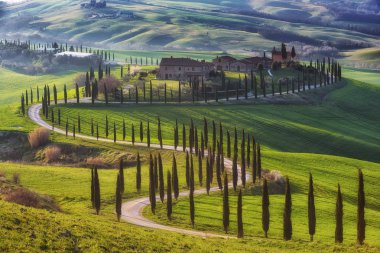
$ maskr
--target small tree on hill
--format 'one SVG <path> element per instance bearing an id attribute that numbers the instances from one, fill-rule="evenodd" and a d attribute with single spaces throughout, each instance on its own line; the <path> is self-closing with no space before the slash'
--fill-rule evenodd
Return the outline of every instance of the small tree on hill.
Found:
<path id="1" fill-rule="evenodd" d="M 178 178 L 177 165 L 175 155 L 173 154 L 172 170 L 173 184 L 173 190 L 175 199 L 177 200 L 179 195 L 179 191 Z"/>
<path id="2" fill-rule="evenodd" d="M 227 173 L 224 173 L 224 179 L 223 198 L 223 224 L 225 233 L 228 233 L 230 219 L 229 221 L 230 212 L 229 203 L 228 182 L 228 178 Z"/>
<path id="3" fill-rule="evenodd" d="M 364 183 L 363 174 L 361 169 L 359 169 L 358 174 L 359 179 L 358 190 L 358 194 L 357 215 L 357 241 L 361 246 L 364 242 L 365 238 L 365 228 L 366 224 L 365 219 L 365 202 Z"/>
<path id="4" fill-rule="evenodd" d="M 160 199 L 163 204 L 165 194 L 164 183 L 163 167 L 162 160 L 160 152 L 158 155 L 158 159 L 159 175 L 159 187 Z"/>
<path id="5" fill-rule="evenodd" d="M 149 188 L 149 192 L 151 208 L 152 213 L 155 214 L 156 201 L 155 190 L 156 189 L 155 184 L 154 172 L 153 163 L 153 158 L 151 154 L 150 153 L 149 168 L 149 182 L 150 180 Z"/>
<path id="6" fill-rule="evenodd" d="M 342 243 L 343 241 L 343 201 L 340 186 L 338 183 L 338 189 L 336 203 L 335 220 L 336 218 L 335 237 L 335 243 Z"/>
<path id="7" fill-rule="evenodd" d="M 311 173 L 310 172 L 309 179 L 309 183 L 308 202 L 308 220 L 309 230 L 310 240 L 313 241 L 314 233 L 315 235 L 316 221 L 315 205 L 314 200 L 314 193 L 313 178 Z"/>
<path id="8" fill-rule="evenodd" d="M 119 162 L 119 167 L 120 183 L 120 189 L 121 193 L 124 193 L 124 182 L 125 184 L 124 177 L 124 165 L 122 157 Z"/>
<path id="9" fill-rule="evenodd" d="M 242 192 L 240 188 L 238 196 L 237 211 L 237 222 L 238 232 L 237 237 L 239 238 L 243 238 L 244 236 L 243 226 L 242 207 Z"/>
<path id="10" fill-rule="evenodd" d="M 99 182 L 98 171 L 96 167 L 95 166 L 94 175 L 94 185 L 93 183 L 94 189 L 94 205 L 96 210 L 96 214 L 99 215 L 100 209 L 100 204 L 101 206 L 100 199 L 100 186 Z"/>
<path id="11" fill-rule="evenodd" d="M 269 229 L 270 219 L 269 204 L 270 206 L 268 190 L 267 181 L 265 178 L 263 183 L 262 200 L 262 227 L 266 238 L 267 238 L 267 234 Z"/>
<path id="12" fill-rule="evenodd" d="M 117 177 L 116 190 L 115 197 L 116 201 L 116 205 L 115 209 L 116 209 L 117 220 L 120 221 L 121 214 L 122 198 L 121 180 L 121 176 L 119 173 Z"/>
<path id="13" fill-rule="evenodd" d="M 171 220 L 172 210 L 172 191 L 171 187 L 172 183 L 172 179 L 170 171 L 168 171 L 167 174 L 167 216 L 169 220 Z"/>
<path id="14" fill-rule="evenodd" d="M 291 240 L 292 238 L 292 222 L 291 218 L 292 206 L 291 192 L 290 187 L 289 178 L 286 178 L 285 198 L 285 202 L 283 218 L 283 234 L 284 240 Z"/>

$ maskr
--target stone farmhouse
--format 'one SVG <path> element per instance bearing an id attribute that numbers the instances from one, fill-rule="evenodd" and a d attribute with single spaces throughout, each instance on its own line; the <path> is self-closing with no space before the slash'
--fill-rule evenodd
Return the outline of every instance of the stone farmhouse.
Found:
<path id="1" fill-rule="evenodd" d="M 291 57 L 291 52 L 289 51 L 287 51 L 287 59 L 283 59 L 282 57 L 282 53 L 281 50 L 277 50 L 275 46 L 272 51 L 272 61 L 275 62 L 287 62 L 295 60 Z"/>
<path id="2" fill-rule="evenodd" d="M 168 58 L 163 58 L 161 61 L 158 73 L 158 78 L 161 79 L 188 80 L 186 79 L 197 77 L 204 78 L 208 78 L 210 71 L 214 70 L 213 64 L 203 61 L 199 61 L 188 58 L 175 58 L 172 57 Z"/>

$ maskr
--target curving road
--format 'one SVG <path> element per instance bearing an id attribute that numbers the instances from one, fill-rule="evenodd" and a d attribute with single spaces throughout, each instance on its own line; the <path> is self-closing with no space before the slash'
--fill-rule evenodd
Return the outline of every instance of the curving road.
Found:
<path id="1" fill-rule="evenodd" d="M 156 223 L 142 216 L 142 212 L 144 208 L 150 205 L 149 196 L 136 199 L 123 203 L 122 208 L 122 219 L 127 222 L 133 224 L 154 229 L 159 229 L 193 236 L 206 237 L 233 238 L 237 238 L 220 234 L 209 233 L 193 230 L 172 227 Z M 61 134 L 66 134 L 66 131 L 52 126 L 41 118 L 40 113 L 42 106 L 40 103 L 29 106 L 28 115 L 32 121 L 41 126 Z M 80 134 L 75 134 L 76 138 L 81 138 L 91 140 L 98 140 L 94 137 Z M 231 170 L 232 166 L 232 161 L 226 158 L 224 160 L 225 169 Z M 207 193 L 205 189 L 199 189 L 194 191 L 195 195 L 203 194 Z M 175 150 L 175 147 L 170 145 L 163 145 L 162 149 L 171 150 Z M 98 141 L 113 143 L 112 139 L 99 138 Z M 241 184 L 241 177 L 240 168 L 238 165 L 238 184 Z M 150 144 L 151 148 L 161 149 L 159 144 Z M 147 143 L 135 143 L 134 146 L 140 146 L 147 147 Z M 218 187 L 212 187 L 209 192 L 221 191 Z M 133 143 L 126 141 L 118 141 L 118 143 L 129 145 Z M 187 191 L 179 193 L 179 196 L 186 196 L 190 193 Z M 73 136 L 73 132 L 68 132 L 68 136 Z M 156 196 L 158 202 L 160 196 Z M 249 179 L 249 175 L 247 173 L 247 180 Z M 228 187 L 232 187 L 231 182 Z"/>

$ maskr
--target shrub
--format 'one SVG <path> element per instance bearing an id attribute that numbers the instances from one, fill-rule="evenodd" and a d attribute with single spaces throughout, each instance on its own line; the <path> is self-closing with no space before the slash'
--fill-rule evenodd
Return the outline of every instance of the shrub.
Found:
<path id="1" fill-rule="evenodd" d="M 121 86 L 121 82 L 117 79 L 112 76 L 109 76 L 105 77 L 100 81 L 98 86 L 99 92 L 104 94 L 104 84 L 107 88 L 108 93 L 113 92 L 113 91 Z"/>
<path id="2" fill-rule="evenodd" d="M 46 162 L 52 162 L 57 161 L 61 154 L 61 148 L 58 146 L 54 145 L 46 148 L 44 152 Z"/>
<path id="3" fill-rule="evenodd" d="M 47 143 L 49 139 L 50 132 L 48 129 L 41 127 L 32 131 L 28 136 L 28 140 L 32 148 L 37 148 Z"/>
<path id="4" fill-rule="evenodd" d="M 47 196 L 38 195 L 38 194 L 27 189 L 21 188 L 20 188 L 13 191 L 5 196 L 4 200 L 14 203 L 26 206 L 31 207 L 42 209 L 46 209 L 51 210 L 60 211 L 60 207 L 55 203 L 53 199 Z"/>
<path id="5" fill-rule="evenodd" d="M 20 184 L 20 174 L 18 173 L 14 173 L 12 177 L 13 183 L 16 184 Z"/>

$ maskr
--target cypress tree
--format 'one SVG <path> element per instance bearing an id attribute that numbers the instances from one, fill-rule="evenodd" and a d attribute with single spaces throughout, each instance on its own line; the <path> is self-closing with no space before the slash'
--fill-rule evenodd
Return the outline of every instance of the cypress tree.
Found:
<path id="1" fill-rule="evenodd" d="M 195 221 L 195 215 L 194 198 L 194 187 L 190 187 L 189 199 L 190 209 L 190 218 L 192 227 L 194 227 Z M 190 183 L 193 184 L 193 183 L 194 182 Z"/>
<path id="2" fill-rule="evenodd" d="M 336 204 L 336 209 L 335 216 L 336 220 L 335 235 L 335 243 L 342 243 L 343 241 L 343 201 L 341 192 L 339 183 L 338 185 L 338 188 Z"/>
<path id="3" fill-rule="evenodd" d="M 207 149 L 208 141 L 208 124 L 206 119 L 204 116 L 204 144 L 206 145 L 204 145 Z"/>
<path id="4" fill-rule="evenodd" d="M 242 209 L 242 192 L 240 188 L 238 196 L 237 211 L 237 222 L 238 232 L 237 237 L 239 238 L 243 238 L 244 236 L 243 226 Z"/>
<path id="5" fill-rule="evenodd" d="M 249 168 L 250 166 L 250 153 L 251 155 L 250 150 L 250 146 L 251 148 L 250 142 L 251 138 L 250 140 L 250 136 L 248 133 L 247 138 L 247 147 L 246 160 L 246 164 Z"/>
<path id="6" fill-rule="evenodd" d="M 40 100 L 40 97 L 39 88 L 37 85 L 37 102 L 41 101 Z M 65 105 L 67 102 L 67 93 L 65 92 L 63 93 L 66 95 L 65 99 L 66 97 L 65 101 Z M 65 90 L 63 91 L 66 91 L 66 85 L 64 86 Z"/>
<path id="7" fill-rule="evenodd" d="M 99 127 L 97 122 L 96 127 L 96 137 L 98 141 L 99 138 Z"/>
<path id="8" fill-rule="evenodd" d="M 125 141 L 126 137 L 126 127 L 124 118 L 123 117 L 122 126 L 122 133 L 123 141 Z"/>
<path id="9" fill-rule="evenodd" d="M 357 241 L 361 246 L 364 242 L 365 238 L 365 228 L 366 224 L 365 219 L 365 202 L 364 183 L 363 174 L 361 169 L 359 169 L 358 174 L 359 179 L 358 188 L 358 194 L 357 215 Z"/>
<path id="10" fill-rule="evenodd" d="M 109 132 L 109 127 L 108 129 L 109 124 L 108 119 L 108 115 L 106 115 L 105 130 L 106 138 L 108 138 Z"/>
<path id="11" fill-rule="evenodd" d="M 57 89 L 55 84 L 54 84 L 53 88 L 54 102 L 56 106 L 57 104 Z"/>
<path id="12" fill-rule="evenodd" d="M 252 176 L 253 184 L 257 183 L 256 182 L 257 174 L 257 150 L 256 148 L 257 146 L 253 140 L 253 152 L 252 169 Z"/>
<path id="13" fill-rule="evenodd" d="M 132 122 L 131 133 L 131 137 L 133 146 L 135 142 L 135 130 L 134 125 Z"/>
<path id="14" fill-rule="evenodd" d="M 228 178 L 227 173 L 224 173 L 224 179 L 223 198 L 223 222 L 224 230 L 227 235 L 228 232 L 230 219 L 229 221 L 230 212 L 229 203 L 228 182 Z"/>
<path id="15" fill-rule="evenodd" d="M 150 104 L 152 104 L 153 95 L 152 82 L 151 80 L 150 82 Z"/>
<path id="16" fill-rule="evenodd" d="M 163 167 L 161 155 L 162 154 L 158 153 L 158 157 L 159 173 L 159 187 L 160 199 L 163 204 L 165 194 L 164 183 Z"/>
<path id="17" fill-rule="evenodd" d="M 94 184 L 94 168 L 91 168 L 91 200 L 92 208 L 95 208 L 95 199 Z"/>
<path id="18" fill-rule="evenodd" d="M 150 146 L 150 124 L 148 120 L 147 125 L 147 145 L 149 149 Z"/>
<path id="19" fill-rule="evenodd" d="M 116 124 L 114 121 L 113 128 L 113 140 L 115 144 L 116 142 Z"/>
<path id="20" fill-rule="evenodd" d="M 216 127 L 214 119 L 212 122 L 212 149 L 215 150 L 216 150 Z"/>
<path id="21" fill-rule="evenodd" d="M 198 155 L 199 151 L 198 153 L 199 148 L 198 135 L 197 127 L 195 127 L 194 136 L 194 142 L 195 150 L 195 154 Z"/>
<path id="22" fill-rule="evenodd" d="M 311 173 L 310 172 L 309 179 L 309 183 L 308 202 L 308 223 L 309 229 L 310 241 L 313 241 L 314 233 L 315 235 L 316 223 L 316 216 L 314 198 L 314 193 L 313 178 Z"/>
<path id="23" fill-rule="evenodd" d="M 115 208 L 116 210 L 117 220 L 120 221 L 121 213 L 122 199 L 121 180 L 121 176 L 119 173 L 117 177 L 116 190 L 115 194 L 116 204 Z"/>
<path id="24" fill-rule="evenodd" d="M 259 142 L 257 145 L 257 176 L 260 180 L 261 178 L 262 167 L 261 164 L 261 150 Z"/>
<path id="25" fill-rule="evenodd" d="M 156 155 L 154 155 L 154 181 L 155 188 L 157 191 L 159 186 L 158 169 L 158 160 Z"/>
<path id="26" fill-rule="evenodd" d="M 139 152 L 137 154 L 137 160 L 136 177 L 136 189 L 139 194 L 141 190 L 141 160 Z"/>
<path id="27" fill-rule="evenodd" d="M 167 171 L 167 216 L 169 220 L 171 220 L 172 210 L 172 194 L 171 183 L 172 179 L 170 171 Z"/>
<path id="28" fill-rule="evenodd" d="M 206 159 L 206 187 L 207 195 L 209 195 L 211 181 L 210 168 L 210 164 L 209 159 Z"/>
<path id="29" fill-rule="evenodd" d="M 174 153 L 173 154 L 172 170 L 173 182 L 173 190 L 175 199 L 177 200 L 179 195 L 179 191 L 178 178 L 177 166 L 176 159 Z"/>
<path id="30" fill-rule="evenodd" d="M 21 111 L 24 117 L 25 113 L 25 103 L 24 94 L 22 94 L 21 99 Z"/>
<path id="31" fill-rule="evenodd" d="M 267 181 L 265 178 L 263 184 L 262 199 L 262 226 L 265 236 L 265 238 L 267 238 L 267 234 L 269 229 L 270 219 L 269 204 L 270 206 L 268 190 Z"/>
<path id="32" fill-rule="evenodd" d="M 160 117 L 158 117 L 158 132 L 157 130 L 158 134 L 158 138 L 160 145 L 161 150 L 163 147 L 162 139 L 162 135 L 161 126 Z"/>
<path id="33" fill-rule="evenodd" d="M 75 84 L 76 94 L 76 99 L 78 105 L 79 103 L 79 87 L 77 83 Z"/>
<path id="34" fill-rule="evenodd" d="M 153 160 L 152 156 L 150 153 L 149 170 L 149 177 L 150 181 L 149 188 L 150 198 L 151 210 L 154 215 L 155 213 L 156 202 L 155 189 L 155 180 L 154 175 Z"/>
<path id="35" fill-rule="evenodd" d="M 245 152 L 245 138 L 244 129 L 243 132 L 241 144 L 241 179 L 243 187 L 245 188 L 246 180 L 246 169 Z"/>
<path id="36" fill-rule="evenodd" d="M 143 124 L 141 120 L 140 121 L 140 142 L 143 142 L 143 136 L 144 138 L 143 129 Z"/>
<path id="37" fill-rule="evenodd" d="M 238 175 L 237 162 L 237 152 L 234 152 L 233 163 L 232 167 L 233 181 L 233 187 L 234 191 L 236 191 L 238 179 Z"/>
<path id="38" fill-rule="evenodd" d="M 182 138 L 183 152 L 187 151 L 186 150 L 186 131 L 185 124 L 183 124 Z"/>
<path id="39" fill-rule="evenodd" d="M 51 87 L 47 86 L 47 103 L 49 107 L 50 105 L 50 100 L 51 102 L 50 98 L 51 100 L 50 92 L 50 88 Z"/>
<path id="40" fill-rule="evenodd" d="M 291 217 L 292 207 L 291 192 L 290 187 L 289 178 L 286 178 L 285 198 L 285 202 L 283 218 L 283 234 L 284 240 L 291 240 L 292 238 L 292 222 Z"/>
<path id="41" fill-rule="evenodd" d="M 73 123 L 73 138 L 75 139 L 76 130 L 74 122 Z"/>
<path id="42" fill-rule="evenodd" d="M 65 129 L 65 134 L 67 138 L 68 136 L 68 127 L 69 127 L 68 123 L 68 119 L 66 120 Z"/>
<path id="43" fill-rule="evenodd" d="M 201 145 L 200 152 L 201 150 L 202 159 L 204 156 L 204 148 L 205 142 L 204 141 L 203 132 L 201 132 Z"/>
<path id="44" fill-rule="evenodd" d="M 33 90 L 34 89 L 30 88 L 30 99 L 32 105 L 33 103 Z"/>
<path id="45" fill-rule="evenodd" d="M 189 156 L 189 154 L 187 150 L 186 153 L 186 172 L 185 170 L 186 176 L 185 174 L 186 178 L 186 183 L 188 189 L 190 185 L 190 178 L 189 180 L 190 172 Z"/>
<path id="46" fill-rule="evenodd" d="M 199 183 L 201 187 L 203 183 L 203 170 L 202 165 L 203 167 L 202 160 L 202 156 L 201 151 L 199 151 L 198 158 L 198 173 Z"/>
<path id="47" fill-rule="evenodd" d="M 176 151 L 178 146 L 179 140 L 179 135 L 178 126 L 178 122 L 176 118 L 176 123 L 174 131 L 174 143 L 175 149 Z"/>
<path id="48" fill-rule="evenodd" d="M 79 114 L 78 113 L 77 119 L 78 129 L 78 133 L 82 132 L 81 131 L 81 119 Z"/>
<path id="49" fill-rule="evenodd" d="M 94 203 L 96 211 L 96 214 L 99 215 L 101 203 L 100 202 L 100 186 L 99 182 L 98 171 L 96 167 L 95 166 L 94 177 Z"/>
<path id="50" fill-rule="evenodd" d="M 58 110 L 58 124 L 61 125 L 61 112 L 59 107 Z"/>
<path id="51" fill-rule="evenodd" d="M 231 146 L 230 133 L 228 129 L 227 132 L 227 157 L 230 158 L 231 156 Z"/>
<path id="52" fill-rule="evenodd" d="M 218 144 L 217 150 L 216 165 L 216 174 L 218 186 L 221 191 L 223 189 L 221 176 L 221 172 L 220 163 L 221 163 L 220 158 L 221 160 L 220 148 L 219 141 Z"/>
<path id="53" fill-rule="evenodd" d="M 124 174 L 123 159 L 121 158 L 119 162 L 119 167 L 120 183 L 120 189 L 121 193 L 124 193 L 124 181 L 125 183 L 124 178 Z"/>

